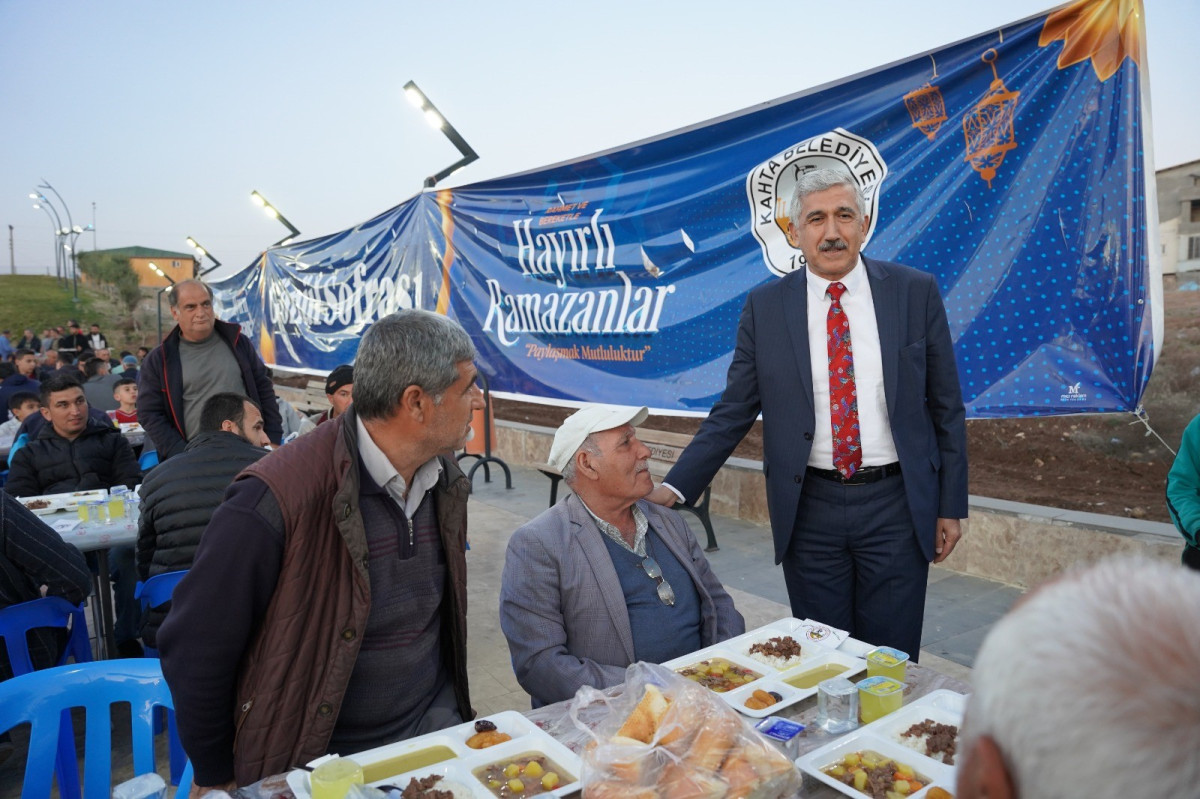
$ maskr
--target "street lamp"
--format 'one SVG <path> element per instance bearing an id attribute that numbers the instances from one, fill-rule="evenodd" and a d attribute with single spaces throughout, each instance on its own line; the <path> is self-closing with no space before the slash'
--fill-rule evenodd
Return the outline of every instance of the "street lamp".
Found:
<path id="1" fill-rule="evenodd" d="M 61 287 L 62 275 L 62 253 L 60 249 L 58 240 L 61 223 L 49 202 L 39 195 L 30 193 L 29 197 L 42 201 L 33 203 L 33 208 L 43 210 L 47 215 L 52 226 L 52 247 L 55 257 L 55 273 Z"/>
<path id="2" fill-rule="evenodd" d="M 215 258 L 212 254 L 203 247 L 193 238 L 189 236 L 186 239 L 186 243 L 194 249 L 201 258 L 206 257 L 213 262 L 213 266 L 205 270 L 199 270 L 199 262 L 197 262 L 196 271 L 193 277 L 199 277 L 221 266 L 221 262 Z"/>
<path id="3" fill-rule="evenodd" d="M 43 183 L 39 184 L 38 188 L 47 189 L 53 192 L 64 207 L 68 218 L 68 230 L 73 233 L 76 239 L 79 233 L 82 233 L 82 229 L 75 226 L 72 219 L 68 206 L 56 189 L 43 178 Z M 73 248 L 69 248 L 72 255 L 72 272 L 73 294 L 73 301 L 78 303 L 77 257 Z M 78 229 L 78 233 L 74 232 Z"/>
<path id="4" fill-rule="evenodd" d="M 427 178 L 424 185 L 429 189 L 454 172 L 478 159 L 478 155 L 458 132 L 445 118 L 423 92 L 410 80 L 403 88 L 406 96 L 413 105 L 423 111 L 426 121 L 433 127 L 441 130 L 460 152 L 463 157 L 443 170 Z"/>
<path id="5" fill-rule="evenodd" d="M 251 191 L 251 200 L 258 206 L 263 208 L 267 215 L 276 219 L 290 230 L 290 234 L 271 246 L 279 246 L 291 241 L 300 235 L 300 230 L 298 229 L 257 191 Z"/>
<path id="6" fill-rule="evenodd" d="M 163 337 L 163 322 L 161 301 L 163 293 L 172 291 L 176 284 L 174 280 L 164 272 L 153 262 L 149 262 L 148 268 L 160 277 L 168 280 L 168 285 L 158 290 L 156 297 L 156 303 L 158 315 L 158 338 L 161 343 Z"/>

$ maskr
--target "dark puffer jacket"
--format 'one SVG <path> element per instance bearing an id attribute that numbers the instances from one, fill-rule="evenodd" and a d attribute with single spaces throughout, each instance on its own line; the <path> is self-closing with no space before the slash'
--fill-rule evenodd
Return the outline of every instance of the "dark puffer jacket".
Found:
<path id="1" fill-rule="evenodd" d="M 14 454 L 8 479 L 3 489 L 9 494 L 20 497 L 112 487 L 122 485 L 132 488 L 140 482 L 141 472 L 131 447 L 111 421 L 106 424 L 89 417 L 86 427 L 76 439 L 70 441 L 58 435 L 51 424 L 44 424 L 35 438 Z"/>
<path id="2" fill-rule="evenodd" d="M 234 433 L 215 431 L 202 433 L 191 440 L 183 453 L 160 464 L 149 472 L 140 490 L 141 508 L 137 546 L 137 567 L 142 581 L 153 575 L 190 568 L 202 534 L 215 510 L 221 503 L 226 489 L 238 473 L 267 454 L 266 450 L 251 444 Z M 157 631 L 169 609 L 169 604 L 147 612 L 143 619 L 142 637 L 146 644 L 154 647 Z"/>

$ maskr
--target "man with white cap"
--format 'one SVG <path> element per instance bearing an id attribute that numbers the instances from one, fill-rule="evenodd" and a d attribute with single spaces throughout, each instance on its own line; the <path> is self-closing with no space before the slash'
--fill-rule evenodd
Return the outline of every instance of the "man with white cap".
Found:
<path id="1" fill-rule="evenodd" d="M 745 624 L 679 513 L 643 500 L 654 487 L 647 466 L 651 453 L 636 436 L 634 427 L 646 420 L 648 409 L 589 404 L 566 419 L 555 435 L 549 459 L 574 492 L 514 532 L 508 545 L 500 596 L 500 619 L 519 684 L 531 695 L 534 708 L 569 698 L 583 685 L 604 688 L 624 682 L 626 666 L 637 661 L 660 663 L 743 633 Z"/>

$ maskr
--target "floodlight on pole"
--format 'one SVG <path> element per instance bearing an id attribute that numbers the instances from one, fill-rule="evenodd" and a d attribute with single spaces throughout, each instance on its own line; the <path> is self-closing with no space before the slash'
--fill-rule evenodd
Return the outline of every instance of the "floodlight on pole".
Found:
<path id="1" fill-rule="evenodd" d="M 196 250 L 197 254 L 202 258 L 207 257 L 214 265 L 206 270 L 198 270 L 195 278 L 208 273 L 221 266 L 221 262 L 218 260 L 192 237 L 189 236 L 185 239 L 187 244 Z"/>
<path id="2" fill-rule="evenodd" d="M 432 127 L 441 130 L 462 155 L 461 159 L 425 180 L 425 187 L 430 188 L 454 172 L 478 159 L 478 155 L 452 125 L 446 119 L 423 92 L 411 80 L 403 86 L 406 97 L 411 103 L 422 111 L 426 120 Z"/>
<path id="3" fill-rule="evenodd" d="M 158 290 L 156 297 L 156 302 L 158 317 L 158 335 L 160 342 L 163 338 L 163 322 L 161 301 L 163 293 L 172 291 L 175 286 L 175 281 L 153 262 L 148 262 L 148 268 L 154 273 L 168 281 L 168 285 Z"/>
<path id="4" fill-rule="evenodd" d="M 80 233 L 83 233 L 81 228 L 78 233 L 74 233 L 75 226 L 68 206 L 56 189 L 43 178 L 43 183 L 38 185 L 38 189 L 46 189 L 52 191 L 64 207 L 68 220 L 68 226 L 65 231 L 77 238 Z M 72 271 L 73 301 L 78 303 L 78 280 L 77 255 L 72 251 Z"/>
<path id="5" fill-rule="evenodd" d="M 42 210 L 47 216 L 52 228 L 52 248 L 55 258 L 55 276 L 58 281 L 62 280 L 61 260 L 62 256 L 58 246 L 58 227 L 55 223 L 57 219 L 52 214 L 48 203 L 39 202 L 35 202 L 32 208 Z M 37 195 L 29 195 L 32 197 L 37 197 Z"/>
<path id="6" fill-rule="evenodd" d="M 53 215 L 54 231 L 54 249 L 56 261 L 56 275 L 60 281 L 64 279 L 62 252 L 58 245 L 63 226 L 55 206 L 42 193 L 29 193 L 30 198 L 35 200 L 34 207 L 40 207 Z"/>
<path id="7" fill-rule="evenodd" d="M 263 208 L 268 215 L 277 220 L 284 225 L 290 230 L 290 234 L 272 245 L 273 246 L 279 246 L 288 242 L 296 238 L 300 235 L 300 230 L 293 225 L 290 221 L 271 204 L 258 191 L 251 191 L 251 200 L 258 206 Z"/>

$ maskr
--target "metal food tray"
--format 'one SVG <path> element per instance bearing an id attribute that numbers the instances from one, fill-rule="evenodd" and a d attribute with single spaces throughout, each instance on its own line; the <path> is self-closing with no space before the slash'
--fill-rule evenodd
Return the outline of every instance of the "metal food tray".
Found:
<path id="1" fill-rule="evenodd" d="M 467 747 L 466 740 L 475 734 L 474 721 L 362 752 L 343 755 L 366 767 L 389 759 L 437 746 L 445 746 L 456 754 L 453 758 L 424 767 L 392 775 L 367 783 L 374 786 L 393 785 L 403 790 L 414 776 L 418 778 L 436 774 L 469 790 L 475 799 L 496 799 L 496 795 L 473 774 L 474 770 L 498 762 L 529 754 L 544 755 L 567 773 L 560 775 L 563 782 L 554 790 L 535 795 L 561 797 L 579 790 L 580 758 L 517 711 L 505 711 L 485 717 L 496 726 L 497 731 L 509 734 L 513 740 L 478 750 Z M 287 782 L 297 799 L 310 799 L 309 772 L 297 769 L 287 774 Z M 314 767 L 334 756 L 328 755 L 305 764 Z"/>
<path id="2" fill-rule="evenodd" d="M 764 718 L 817 693 L 817 687 L 800 688 L 789 685 L 785 681 L 827 664 L 846 665 L 846 670 L 836 676 L 848 678 L 862 673 L 866 668 L 866 661 L 856 654 L 863 643 L 847 638 L 838 650 L 810 641 L 805 637 L 805 630 L 811 623 L 792 618 L 786 618 L 745 633 L 739 636 L 664 663 L 664 667 L 677 671 L 707 659 L 719 657 L 760 674 L 761 678 L 727 692 L 713 692 L 741 714 L 755 718 Z M 780 669 L 749 656 L 748 651 L 753 644 L 784 635 L 791 636 L 801 644 L 801 655 L 796 664 Z M 749 709 L 744 704 L 755 689 L 778 693 L 782 697 L 781 701 L 762 709 Z"/>
<path id="3" fill-rule="evenodd" d="M 846 754 L 869 750 L 910 766 L 919 774 L 931 779 L 921 790 L 910 795 L 914 799 L 926 796 L 930 787 L 937 786 L 953 794 L 955 789 L 957 766 L 945 764 L 897 742 L 894 737 L 911 726 L 927 718 L 940 723 L 961 726 L 967 696 L 945 689 L 927 694 L 893 712 L 800 757 L 795 763 L 802 771 L 848 796 L 861 798 L 867 795 L 823 773 L 821 769 L 833 764 Z"/>

